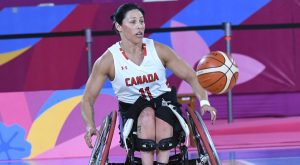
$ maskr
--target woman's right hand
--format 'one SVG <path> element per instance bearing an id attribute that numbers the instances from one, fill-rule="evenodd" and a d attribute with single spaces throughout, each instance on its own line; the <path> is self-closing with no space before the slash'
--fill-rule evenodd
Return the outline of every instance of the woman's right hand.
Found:
<path id="1" fill-rule="evenodd" d="M 95 127 L 87 127 L 87 130 L 84 137 L 86 143 L 89 148 L 93 148 L 92 141 L 92 136 L 96 135 L 97 137 L 98 131 Z"/>

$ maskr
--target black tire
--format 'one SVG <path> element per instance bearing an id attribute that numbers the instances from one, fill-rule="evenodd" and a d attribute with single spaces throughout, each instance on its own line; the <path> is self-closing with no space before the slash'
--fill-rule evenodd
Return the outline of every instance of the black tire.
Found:
<path id="1" fill-rule="evenodd" d="M 208 155 L 209 159 L 209 163 L 208 161 L 207 164 L 212 165 L 221 165 L 221 163 L 218 155 L 210 135 L 205 124 L 202 119 L 198 112 L 193 110 L 192 109 L 188 107 L 187 109 L 188 113 L 188 116 L 190 124 L 195 141 L 196 142 L 199 156 L 202 155 Z M 201 141 L 197 140 L 199 136 Z"/>
<path id="2" fill-rule="evenodd" d="M 107 115 L 101 126 L 93 149 L 89 163 L 89 165 L 103 165 L 108 164 L 108 157 L 109 151 L 113 136 L 115 125 L 116 124 L 117 112 L 113 111 L 115 112 L 111 112 L 108 116 Z"/>

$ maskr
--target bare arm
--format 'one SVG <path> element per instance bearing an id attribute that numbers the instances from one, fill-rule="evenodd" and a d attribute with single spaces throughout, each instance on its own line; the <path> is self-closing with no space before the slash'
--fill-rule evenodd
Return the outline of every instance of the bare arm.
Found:
<path id="1" fill-rule="evenodd" d="M 197 79 L 195 71 L 184 61 L 170 48 L 164 45 L 157 42 L 155 42 L 155 46 L 160 58 L 165 66 L 172 70 L 172 71 L 176 76 L 190 84 L 194 93 L 200 102 L 200 100 L 208 100 L 208 96 L 206 91 L 199 83 Z M 211 112 L 211 120 L 215 122 L 216 116 L 216 111 L 214 107 L 208 106 L 201 106 L 202 114 L 207 111 Z"/>
<path id="2" fill-rule="evenodd" d="M 86 126 L 86 131 L 85 140 L 88 146 L 91 148 L 93 147 L 91 143 L 91 137 L 97 133 L 97 132 L 94 120 L 94 105 L 95 101 L 107 78 L 112 76 L 112 75 L 114 71 L 112 70 L 113 62 L 112 57 L 109 52 L 107 52 L 95 61 L 92 71 L 92 72 L 86 84 L 86 86 L 81 103 L 81 111 L 82 117 Z"/>

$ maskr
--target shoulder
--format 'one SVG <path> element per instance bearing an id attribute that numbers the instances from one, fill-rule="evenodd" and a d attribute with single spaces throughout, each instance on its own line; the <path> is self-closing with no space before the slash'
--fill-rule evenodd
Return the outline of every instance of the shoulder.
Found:
<path id="1" fill-rule="evenodd" d="M 112 68 L 110 67 L 114 65 L 114 63 L 112 53 L 108 50 L 107 50 L 96 60 L 94 65 L 95 69 L 105 71 L 103 72 L 108 73 L 110 68 Z"/>
<path id="2" fill-rule="evenodd" d="M 95 64 L 96 62 L 96 66 L 97 65 L 109 62 L 113 62 L 113 58 L 112 53 L 108 50 L 107 50 L 96 60 Z"/>
<path id="3" fill-rule="evenodd" d="M 158 53 L 161 53 L 165 54 L 174 53 L 174 51 L 168 46 L 162 43 L 155 41 L 154 40 L 154 45 Z"/>
<path id="4" fill-rule="evenodd" d="M 165 62 L 169 60 L 170 58 L 174 58 L 174 56 L 177 56 L 175 52 L 174 53 L 173 49 L 166 45 L 156 41 L 154 41 L 154 45 L 158 55 L 161 60 Z"/>

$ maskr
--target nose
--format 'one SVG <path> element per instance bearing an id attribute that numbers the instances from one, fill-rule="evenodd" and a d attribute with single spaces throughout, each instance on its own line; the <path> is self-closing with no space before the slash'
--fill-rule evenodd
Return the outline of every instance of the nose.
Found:
<path id="1" fill-rule="evenodd" d="M 144 25 L 143 23 L 138 23 L 137 26 L 138 29 L 142 29 Z"/>

